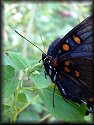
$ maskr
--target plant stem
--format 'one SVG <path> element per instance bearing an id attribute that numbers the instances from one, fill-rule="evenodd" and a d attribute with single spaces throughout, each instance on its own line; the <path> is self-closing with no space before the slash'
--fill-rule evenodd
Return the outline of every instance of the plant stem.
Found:
<path id="1" fill-rule="evenodd" d="M 45 116 L 39 121 L 42 122 L 44 121 L 51 116 L 51 114 L 49 114 Z"/>
<path id="2" fill-rule="evenodd" d="M 17 102 L 19 90 L 18 88 L 14 95 L 14 104 L 13 102 L 14 106 L 14 111 L 11 118 L 11 122 L 14 123 L 15 123 L 17 116 L 18 112 L 17 114 L 18 110 L 17 112 L 18 108 L 17 110 Z"/>
<path id="3" fill-rule="evenodd" d="M 38 94 L 35 98 L 34 96 L 34 99 L 32 99 L 21 107 L 22 108 L 17 109 L 17 102 L 19 91 L 28 89 L 31 90 L 30 88 L 26 87 L 27 88 L 23 87 L 25 88 L 19 88 L 16 92 L 14 98 L 14 110 L 13 114 L 11 118 L 11 123 L 15 123 L 17 118 L 18 114 L 21 112 L 27 107 L 35 100 L 40 96 Z"/>
<path id="4" fill-rule="evenodd" d="M 32 101 L 36 100 L 39 96 L 38 94 L 36 97 L 24 105 L 18 110 L 18 114 L 21 112 L 32 103 Z"/>

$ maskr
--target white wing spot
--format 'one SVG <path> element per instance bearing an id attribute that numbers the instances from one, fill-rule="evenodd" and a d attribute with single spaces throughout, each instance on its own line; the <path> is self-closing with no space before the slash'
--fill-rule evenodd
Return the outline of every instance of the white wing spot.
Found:
<path id="1" fill-rule="evenodd" d="M 50 69 L 53 69 L 51 68 L 53 67 L 49 66 Z"/>
<path id="2" fill-rule="evenodd" d="M 55 67 L 54 70 L 56 70 Z"/>
<path id="3" fill-rule="evenodd" d="M 69 43 L 68 39 L 67 38 L 66 42 Z"/>
<path id="4" fill-rule="evenodd" d="M 51 77 L 52 72 L 50 68 L 49 70 L 49 74 Z"/>
<path id="5" fill-rule="evenodd" d="M 66 95 L 65 90 L 62 88 L 63 93 Z"/>
<path id="6" fill-rule="evenodd" d="M 44 62 L 46 59 L 47 58 L 44 58 Z"/>
<path id="7" fill-rule="evenodd" d="M 85 101 L 81 100 L 86 106 L 87 104 Z"/>
<path id="8" fill-rule="evenodd" d="M 56 75 L 55 73 L 53 81 L 56 81 Z"/>
<path id="9" fill-rule="evenodd" d="M 59 50 L 58 53 L 61 53 L 61 50 Z"/>

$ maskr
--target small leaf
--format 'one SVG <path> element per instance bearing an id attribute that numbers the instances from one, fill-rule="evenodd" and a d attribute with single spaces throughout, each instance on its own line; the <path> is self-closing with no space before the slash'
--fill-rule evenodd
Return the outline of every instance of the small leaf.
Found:
<path id="1" fill-rule="evenodd" d="M 22 107 L 26 102 L 27 104 L 27 100 L 26 97 L 24 93 L 19 93 L 18 95 L 17 106 L 18 108 Z"/>
<path id="2" fill-rule="evenodd" d="M 15 77 L 15 70 L 12 66 L 8 65 L 7 66 L 3 66 L 3 80 L 8 80 L 14 77 Z"/>
<path id="3" fill-rule="evenodd" d="M 19 71 L 18 67 L 17 67 L 7 54 L 3 54 L 3 65 L 9 65 L 13 67 L 13 69 L 14 67 L 16 71 Z"/>
<path id="4" fill-rule="evenodd" d="M 40 74 L 39 71 L 41 72 L 44 69 L 41 67 L 42 64 L 41 63 L 39 63 L 32 66 L 32 67 L 31 66 L 25 69 L 25 73 L 27 76 L 28 74 L 30 75 L 31 73 L 32 75 L 36 75 L 36 73 L 35 72 L 37 72 L 37 74 Z M 40 70 L 41 70 L 41 71 Z"/>
<path id="5" fill-rule="evenodd" d="M 29 110 L 25 111 L 24 111 L 21 113 L 20 114 L 17 120 L 18 122 L 25 123 L 25 122 L 27 123 L 31 122 L 29 123 L 34 122 L 38 122 L 40 118 L 38 114 L 37 113 L 33 111 L 27 111 Z"/>
<path id="6" fill-rule="evenodd" d="M 3 54 L 3 65 L 11 65 L 12 66 L 10 58 L 5 54 Z"/>
<path id="7" fill-rule="evenodd" d="M 14 97 L 14 95 L 12 95 L 7 98 L 3 98 L 2 104 L 6 105 L 11 106 L 13 105 Z"/>
<path id="8" fill-rule="evenodd" d="M 9 81 L 4 81 L 3 86 L 3 93 L 2 93 L 5 98 L 6 96 L 6 98 L 13 94 L 16 90 L 18 85 L 20 84 L 20 81 L 15 77 L 8 80 Z"/>
<path id="9" fill-rule="evenodd" d="M 24 93 L 26 97 L 27 101 L 27 102 L 31 101 L 32 98 L 32 101 L 35 96 L 34 92 L 30 90 L 23 90 L 22 93 Z"/>
<path id="10" fill-rule="evenodd" d="M 14 52 L 9 51 L 8 53 L 10 58 L 12 61 L 18 68 L 20 70 L 24 69 L 30 66 L 29 61 L 28 63 L 27 59 L 24 58 L 20 53 Z"/>
<path id="11" fill-rule="evenodd" d="M 15 91 L 17 87 L 20 83 L 20 79 L 19 81 L 15 74 L 15 69 L 9 65 L 5 65 L 7 66 L 3 66 L 3 70 L 4 68 L 3 73 L 3 91 L 4 97 L 8 97 L 15 92 Z"/>
<path id="12" fill-rule="evenodd" d="M 13 113 L 13 107 L 6 105 L 2 105 L 3 112 L 2 113 L 2 120 L 5 124 L 6 123 L 8 122 L 10 118 L 12 113 Z"/>
<path id="13" fill-rule="evenodd" d="M 49 76 L 45 76 L 47 77 L 45 78 L 44 72 L 40 72 L 40 74 L 32 76 L 31 77 L 34 82 L 34 85 L 37 86 L 35 87 L 39 89 L 47 87 L 51 84 L 51 80 L 50 80 Z"/>
<path id="14" fill-rule="evenodd" d="M 34 60 L 30 59 L 29 64 L 32 66 L 35 64 L 39 63 L 39 60 L 36 60 L 32 59 Z"/>

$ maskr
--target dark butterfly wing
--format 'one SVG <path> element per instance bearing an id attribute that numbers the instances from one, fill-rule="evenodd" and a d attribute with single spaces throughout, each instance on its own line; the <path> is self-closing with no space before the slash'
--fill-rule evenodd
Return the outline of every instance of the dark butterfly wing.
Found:
<path id="1" fill-rule="evenodd" d="M 91 47 L 92 48 L 94 34 L 93 31 L 93 15 L 89 17 L 85 20 L 79 24 L 74 28 L 67 34 L 62 38 L 63 37 L 58 37 L 54 42 L 53 41 L 49 47 L 47 54 L 48 55 L 53 57 L 54 58 L 62 57 L 62 56 L 64 57 L 66 55 L 71 54 L 72 57 L 72 54 L 75 55 L 74 52 L 75 50 L 75 52 L 80 51 L 81 47 L 83 50 L 84 46 L 87 52 L 87 48 Z M 67 43 L 71 46 L 71 50 L 68 52 L 62 50 L 62 45 L 65 43 Z M 79 44 L 75 44 L 73 37 L 73 35 L 75 35 L 80 39 L 81 43 L 79 46 Z M 82 47 L 80 46 L 81 44 L 82 46 Z M 62 51 L 60 52 L 61 49 Z M 73 54 L 72 52 L 73 50 Z M 90 54 L 91 56 L 91 53 Z"/>
<path id="2" fill-rule="evenodd" d="M 63 95 L 69 99 L 70 99 L 79 103 L 79 105 L 82 101 L 82 100 L 86 102 L 89 108 L 94 106 L 94 99 L 93 86 L 94 88 L 93 81 L 93 70 L 94 60 L 93 55 L 94 57 L 93 48 L 94 43 L 93 40 L 94 36 L 93 29 L 93 17 L 94 17 L 93 15 L 91 16 L 82 22 L 78 25 L 66 35 L 62 38 L 63 37 L 58 37 L 49 47 L 47 55 L 51 56 L 58 61 L 58 67 L 59 73 L 58 71 L 59 77 L 59 78 L 56 82 L 58 88 Z M 69 67 L 68 65 L 69 72 L 64 71 L 64 68 L 61 68 L 61 66 L 64 67 L 64 61 L 67 60 L 70 62 Z"/>
<path id="3" fill-rule="evenodd" d="M 71 59 L 70 62 L 70 67 L 69 65 L 70 72 L 68 73 L 63 70 L 62 69 L 59 73 L 59 80 L 57 81 L 57 85 L 61 92 L 61 94 L 64 90 L 66 94 L 65 95 L 66 97 L 79 103 L 80 105 L 81 101 L 82 100 L 83 100 L 87 102 L 89 105 L 90 103 L 91 108 L 94 104 L 94 101 L 93 103 L 91 99 L 94 95 L 93 88 L 94 88 L 93 79 L 93 70 L 92 66 L 93 64 L 92 59 L 87 60 L 89 59 L 76 58 L 78 59 Z M 75 73 L 76 70 L 79 74 L 78 78 Z M 83 63 L 87 62 L 86 63 L 86 64 Z M 64 89 L 63 91 L 61 90 Z"/>

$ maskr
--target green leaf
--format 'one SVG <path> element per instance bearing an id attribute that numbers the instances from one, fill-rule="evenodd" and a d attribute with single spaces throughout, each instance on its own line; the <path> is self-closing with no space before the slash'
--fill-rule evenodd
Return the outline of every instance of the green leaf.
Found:
<path id="1" fill-rule="evenodd" d="M 3 80 L 8 80 L 14 77 L 15 77 L 15 70 L 12 66 L 8 65 L 7 66 L 3 66 Z"/>
<path id="2" fill-rule="evenodd" d="M 17 87 L 20 83 L 20 79 L 19 81 L 15 74 L 15 69 L 9 65 L 2 67 L 4 68 L 3 73 L 4 74 L 3 77 L 3 93 L 2 93 L 5 98 L 6 96 L 6 98 L 13 94 L 15 91 Z"/>
<path id="3" fill-rule="evenodd" d="M 12 66 L 10 58 L 5 54 L 3 54 L 3 65 L 11 65 Z"/>
<path id="4" fill-rule="evenodd" d="M 36 64 L 31 67 L 31 66 L 25 69 L 25 74 L 28 75 L 34 75 L 39 74 L 39 70 L 40 72 L 44 70 L 43 69 L 41 65 L 43 64 L 39 63 L 38 63 Z"/>
<path id="5" fill-rule="evenodd" d="M 27 101 L 27 102 L 31 101 L 32 98 L 32 101 L 35 96 L 34 92 L 30 90 L 22 90 L 22 93 L 24 93 L 26 97 Z"/>
<path id="6" fill-rule="evenodd" d="M 39 72 L 41 73 L 33 76 L 31 76 L 31 77 L 34 82 L 34 85 L 37 86 L 35 87 L 39 89 L 47 87 L 51 84 L 51 80 L 50 80 L 49 76 L 46 76 L 46 79 L 45 76 L 44 72 Z"/>
<path id="7" fill-rule="evenodd" d="M 23 57 L 20 53 L 9 51 L 8 54 L 13 63 L 14 63 L 19 70 L 25 69 L 26 68 L 30 66 L 30 65 L 26 58 Z"/>
<path id="8" fill-rule="evenodd" d="M 19 70 L 18 68 L 10 58 L 8 55 L 9 54 L 3 54 L 3 65 L 9 65 L 13 67 L 13 69 L 14 67 L 16 71 L 20 71 Z"/>
<path id="9" fill-rule="evenodd" d="M 93 114 L 89 114 L 88 116 L 85 116 L 85 120 L 89 123 L 94 123 L 93 118 Z"/>
<path id="10" fill-rule="evenodd" d="M 36 60 L 32 59 L 34 60 L 30 59 L 29 64 L 32 66 L 35 64 L 39 63 L 39 60 Z"/>
<path id="11" fill-rule="evenodd" d="M 6 105 L 2 105 L 3 112 L 2 113 L 2 120 L 4 123 L 8 122 L 10 118 L 12 113 L 13 113 L 13 107 Z"/>
<path id="12" fill-rule="evenodd" d="M 12 95 L 7 98 L 3 98 L 2 104 L 9 106 L 12 106 L 13 104 L 14 99 L 14 95 Z"/>
<path id="13" fill-rule="evenodd" d="M 50 85 L 50 87 L 42 89 L 44 91 L 39 91 L 39 93 L 41 97 L 41 98 L 45 104 L 45 105 L 51 114 L 56 118 L 60 120 L 62 120 L 68 122 L 85 122 L 84 115 L 85 117 L 86 107 L 84 104 L 80 106 L 73 102 L 69 101 L 65 99 L 59 94 L 58 89 L 55 93 L 54 97 L 55 109 L 53 106 L 53 89 Z"/>
<path id="14" fill-rule="evenodd" d="M 38 98 L 37 101 L 33 101 L 32 103 L 32 107 L 33 111 L 35 111 L 39 113 L 41 113 L 44 109 L 43 105 L 41 104 L 43 104 L 41 98 Z"/>
<path id="15" fill-rule="evenodd" d="M 36 112 L 32 111 L 24 111 L 21 113 L 20 114 L 17 120 L 18 122 L 22 122 L 26 123 L 24 122 L 28 123 L 31 122 L 29 123 L 34 122 L 38 122 L 40 118 L 38 114 Z"/>
<path id="16" fill-rule="evenodd" d="M 26 102 L 27 104 L 27 100 L 26 97 L 24 93 L 19 93 L 18 95 L 17 106 L 18 108 L 22 107 Z"/>
<path id="17" fill-rule="evenodd" d="M 17 87 L 20 83 L 20 81 L 15 77 L 10 79 L 9 80 L 4 82 L 3 85 L 3 93 L 2 93 L 5 98 L 6 96 L 6 98 L 13 94 L 14 94 L 15 90 L 16 92 Z"/>

